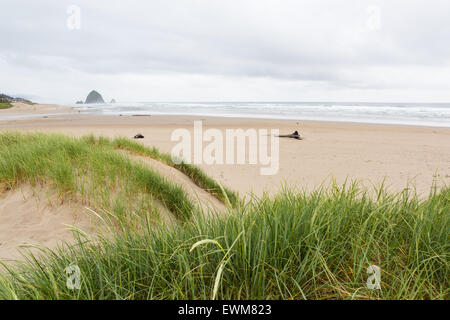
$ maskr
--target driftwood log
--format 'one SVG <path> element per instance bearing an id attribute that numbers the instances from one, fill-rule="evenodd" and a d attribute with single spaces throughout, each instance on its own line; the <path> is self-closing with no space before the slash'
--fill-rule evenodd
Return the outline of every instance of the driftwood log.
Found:
<path id="1" fill-rule="evenodd" d="M 278 135 L 278 137 L 292 138 L 294 139 L 301 140 L 303 139 L 298 132 L 299 131 L 295 131 L 294 133 L 286 135 Z"/>

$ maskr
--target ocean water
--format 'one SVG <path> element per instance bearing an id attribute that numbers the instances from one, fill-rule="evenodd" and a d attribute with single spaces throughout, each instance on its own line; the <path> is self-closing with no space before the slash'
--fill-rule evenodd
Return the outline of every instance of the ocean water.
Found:
<path id="1" fill-rule="evenodd" d="M 367 123 L 393 124 L 450 127 L 450 103 L 367 103 L 309 102 L 126 102 L 111 104 L 83 105 L 73 105 L 78 108 L 96 113 L 115 115 L 185 115 L 253 118 L 300 120 L 312 120 Z"/>

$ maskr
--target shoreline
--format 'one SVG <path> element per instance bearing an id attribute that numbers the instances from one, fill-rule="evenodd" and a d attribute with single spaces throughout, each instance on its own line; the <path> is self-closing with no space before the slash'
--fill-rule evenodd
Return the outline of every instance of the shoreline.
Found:
<path id="1" fill-rule="evenodd" d="M 0 127 L 2 121 L 9 120 L 22 120 L 37 119 L 42 116 L 49 120 L 54 116 L 63 116 L 86 115 L 93 117 L 163 117 L 161 118 L 169 117 L 178 118 L 176 117 L 198 119 L 199 117 L 209 119 L 219 119 L 234 120 L 241 119 L 253 121 L 260 121 L 264 122 L 268 121 L 273 122 L 277 121 L 282 122 L 287 121 L 321 123 L 356 125 L 395 126 L 418 128 L 435 128 L 450 129 L 450 123 L 448 126 L 425 124 L 394 123 L 366 121 L 339 120 L 325 119 L 297 119 L 261 117 L 254 115 L 216 115 L 204 114 L 150 113 L 141 114 L 137 113 L 134 114 L 130 113 L 104 114 L 99 112 L 79 109 L 76 105 L 40 104 L 29 105 L 22 103 L 13 103 L 14 107 L 0 111 Z M 51 110 L 54 113 L 43 112 Z M 22 108 L 16 108 L 19 104 Z M 22 106 L 29 106 L 25 108 Z"/>
<path id="2" fill-rule="evenodd" d="M 5 122 L 13 122 L 22 121 L 24 125 L 26 121 L 43 120 L 47 121 L 58 120 L 77 120 L 86 117 L 90 119 L 101 118 L 108 119 L 115 119 L 119 117 L 124 119 L 129 118 L 149 118 L 166 120 L 167 118 L 178 119 L 191 119 L 192 121 L 200 119 L 218 121 L 224 123 L 229 122 L 233 124 L 239 123 L 242 119 L 245 123 L 252 122 L 270 123 L 279 122 L 298 122 L 322 125 L 337 125 L 387 127 L 402 127 L 414 129 L 439 129 L 450 130 L 450 126 L 440 126 L 424 125 L 408 124 L 384 123 L 348 121 L 324 120 L 313 120 L 309 119 L 305 120 L 297 119 L 283 119 L 271 118 L 222 116 L 204 116 L 177 114 L 121 114 L 115 115 L 109 114 L 91 113 L 87 111 L 81 112 L 69 112 L 47 113 L 25 113 L 7 114 L 4 117 L 0 111 L 0 128 L 5 126 Z"/>
<path id="3" fill-rule="evenodd" d="M 115 114 L 88 113 L 95 116 L 100 116 L 104 117 L 108 116 L 115 117 L 119 116 L 128 117 L 184 117 L 196 119 L 200 118 L 215 119 L 241 119 L 250 120 L 273 121 L 279 121 L 281 122 L 286 121 L 309 122 L 320 123 L 343 124 L 352 124 L 388 126 L 401 126 L 423 128 L 421 127 L 430 128 L 439 128 L 450 129 L 450 125 L 448 126 L 431 125 L 427 124 L 421 125 L 417 124 L 395 123 L 371 122 L 358 121 L 342 120 L 343 121 L 336 120 L 314 119 L 293 119 L 260 117 L 244 116 L 211 115 L 207 115 L 169 114 L 127 114 L 125 115 Z"/>

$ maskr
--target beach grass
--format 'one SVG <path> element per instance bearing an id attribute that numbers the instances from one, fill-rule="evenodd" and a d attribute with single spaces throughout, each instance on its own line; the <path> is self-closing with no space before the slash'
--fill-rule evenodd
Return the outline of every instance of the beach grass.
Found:
<path id="1" fill-rule="evenodd" d="M 11 103 L 7 102 L 0 102 L 0 110 L 3 109 L 8 109 L 14 106 Z"/>
<path id="2" fill-rule="evenodd" d="M 61 246 L 54 250 L 44 249 L 39 253 L 25 255 L 24 260 L 11 264 L 2 264 L 3 270 L 0 274 L 0 299 L 271 299 L 449 299 L 449 272 L 450 188 L 432 189 L 426 199 L 420 199 L 411 188 L 393 195 L 381 187 L 374 192 L 360 187 L 357 182 L 320 188 L 313 192 L 286 190 L 273 197 L 252 198 L 245 204 L 238 200 L 234 207 L 228 206 L 228 214 L 210 218 L 198 210 L 190 210 L 183 223 L 170 227 L 163 224 L 151 225 L 147 214 L 134 215 L 132 224 L 126 221 L 115 226 L 108 235 L 102 234 L 94 241 L 87 238 L 82 231 L 74 231 L 78 242 Z M 62 193 L 77 190 L 75 170 L 86 170 L 109 186 L 112 180 L 126 176 L 134 177 L 132 181 L 142 187 L 148 179 L 159 181 L 159 188 L 146 187 L 158 197 L 160 188 L 173 189 L 149 174 L 143 178 L 132 172 L 145 170 L 116 153 L 111 145 L 125 149 L 139 148 L 130 141 L 88 137 L 77 139 L 54 135 L 40 135 L 0 134 L 0 180 L 12 188 L 25 181 L 51 180 Z M 72 265 L 79 266 L 81 273 L 79 290 L 68 289 L 65 269 Z M 369 289 L 366 285 L 369 275 L 366 270 L 372 265 L 380 267 L 380 290 Z M 182 194 L 175 193 L 163 201 L 184 201 Z M 91 162 L 104 169 L 91 169 Z M 107 212 L 113 216 L 121 213 Z"/>
<path id="3" fill-rule="evenodd" d="M 165 179 L 157 172 L 141 164 L 133 162 L 125 155 L 118 152 L 110 145 L 103 144 L 92 147 L 87 138 L 78 139 L 60 135 L 1 133 L 0 138 L 0 182 L 6 190 L 13 189 L 25 183 L 29 183 L 33 186 L 48 186 L 56 190 L 62 199 L 79 201 L 99 209 L 125 212 L 132 209 L 139 211 L 148 211 L 153 199 L 161 203 L 178 218 L 182 220 L 188 219 L 194 208 L 191 202 L 181 187 L 173 184 Z M 139 203 L 138 207 L 131 206 Z"/>
<path id="4" fill-rule="evenodd" d="M 196 166 L 182 162 L 174 162 L 171 155 L 159 152 L 158 148 L 149 148 L 141 144 L 126 138 L 120 137 L 112 140 L 108 138 L 102 137 L 97 138 L 92 135 L 84 137 L 86 138 L 84 139 L 93 145 L 109 145 L 115 148 L 127 151 L 137 155 L 146 156 L 160 161 L 168 165 L 177 169 L 189 177 L 196 185 L 210 193 L 223 202 L 229 203 L 233 206 L 237 206 L 240 199 L 237 193 L 224 186 L 219 185 L 216 181 L 208 176 Z"/>

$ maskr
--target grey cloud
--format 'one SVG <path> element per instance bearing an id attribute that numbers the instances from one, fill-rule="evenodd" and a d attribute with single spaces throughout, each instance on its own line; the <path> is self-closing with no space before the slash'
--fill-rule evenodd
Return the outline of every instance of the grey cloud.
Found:
<path id="1" fill-rule="evenodd" d="M 289 80 L 328 82 L 336 87 L 377 88 L 384 86 L 379 80 L 371 78 L 365 70 L 374 67 L 392 68 L 393 72 L 403 66 L 422 66 L 432 68 L 448 66 L 450 54 L 450 20 L 448 16 L 450 5 L 449 1 L 369 1 L 353 0 L 342 2 L 320 0 L 310 1 L 250 1 L 135 1 L 87 1 L 56 1 L 46 0 L 38 1 L 8 0 L 3 2 L 0 14 L 0 57 L 6 64 L 23 68 L 61 72 L 72 70 L 89 74 L 164 74 L 171 73 L 274 78 Z M 66 26 L 67 5 L 76 4 L 81 8 L 81 30 L 69 31 Z M 381 30 L 370 30 L 366 25 L 369 18 L 367 8 L 371 5 L 379 6 L 381 14 Z"/>

